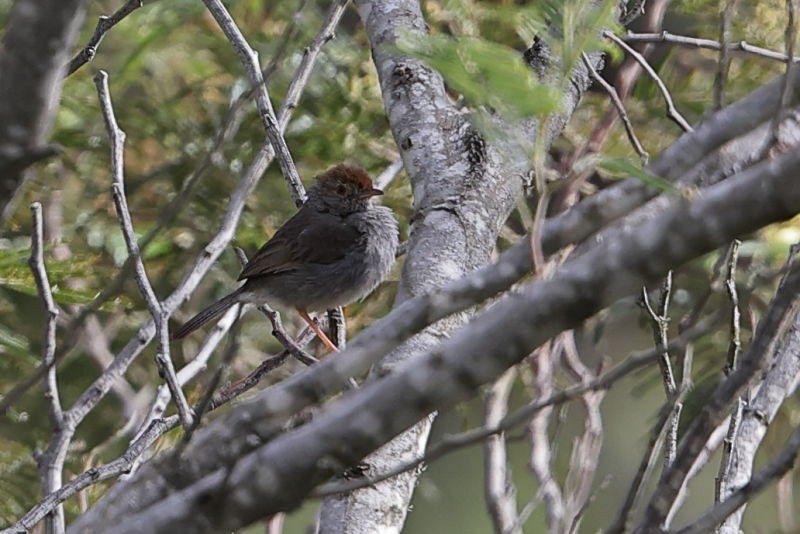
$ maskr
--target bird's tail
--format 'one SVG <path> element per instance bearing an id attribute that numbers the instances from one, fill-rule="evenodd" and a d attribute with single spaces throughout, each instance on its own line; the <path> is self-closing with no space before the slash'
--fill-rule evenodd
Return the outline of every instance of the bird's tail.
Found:
<path id="1" fill-rule="evenodd" d="M 240 297 L 243 289 L 241 288 L 215 302 L 191 318 L 172 334 L 172 338 L 176 340 L 182 339 L 205 324 L 221 315 L 231 307 L 240 301 Z"/>

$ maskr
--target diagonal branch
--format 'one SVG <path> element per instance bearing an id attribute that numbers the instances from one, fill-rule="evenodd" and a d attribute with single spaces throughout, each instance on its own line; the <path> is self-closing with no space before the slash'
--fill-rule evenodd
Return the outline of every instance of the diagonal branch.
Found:
<path id="1" fill-rule="evenodd" d="M 159 301 L 149 281 L 142 259 L 124 192 L 124 145 L 126 134 L 119 126 L 116 120 L 108 86 L 108 74 L 100 69 L 95 77 L 95 83 L 101 103 L 101 107 L 111 143 L 112 179 L 112 191 L 123 235 L 130 255 L 133 259 L 135 279 L 139 288 L 147 303 L 158 336 L 158 349 L 156 360 L 160 373 L 166 380 L 183 425 L 187 429 L 193 425 L 193 415 L 178 381 L 170 354 L 168 324 L 169 314 Z"/>
<path id="2" fill-rule="evenodd" d="M 56 321 L 59 311 L 54 301 L 43 258 L 43 233 L 42 206 L 37 202 L 31 205 L 33 224 L 33 233 L 31 247 L 31 255 L 28 262 L 33 273 L 37 288 L 46 312 L 45 331 L 41 362 L 49 368 L 44 385 L 44 395 L 48 402 L 50 418 L 55 434 L 60 433 L 63 425 L 64 415 L 60 402 L 56 372 L 56 368 L 53 364 L 56 346 Z M 59 489 L 62 485 L 63 465 L 63 455 L 49 451 L 37 457 L 42 479 L 42 493 L 46 495 Z M 47 516 L 45 527 L 48 534 L 59 534 L 64 532 L 65 524 L 63 507 L 59 506 Z"/>
<path id="3" fill-rule="evenodd" d="M 148 481 L 148 497 L 126 515 L 105 517 L 123 526 L 119 532 L 133 532 L 145 525 L 155 531 L 168 531 L 177 520 L 186 528 L 234 529 L 265 516 L 296 506 L 317 484 L 346 466 L 356 464 L 364 455 L 437 408 L 448 406 L 474 393 L 477 385 L 493 380 L 545 340 L 573 326 L 618 299 L 634 293 L 643 283 L 662 276 L 670 269 L 715 248 L 736 236 L 800 213 L 800 193 L 794 179 L 800 168 L 800 153 L 789 153 L 775 160 L 757 165 L 722 183 L 712 186 L 692 200 L 673 198 L 667 211 L 631 231 L 620 231 L 602 245 L 564 264 L 551 278 L 526 284 L 512 297 L 504 299 L 438 347 L 415 356 L 414 365 L 403 366 L 326 407 L 311 422 L 273 438 L 274 425 L 282 422 L 273 414 L 294 404 L 284 388 L 277 387 L 278 395 L 263 394 L 243 410 L 235 408 L 225 420 L 217 421 L 199 434 L 186 451 L 187 460 L 192 459 L 192 480 L 182 479 L 183 489 L 171 488 L 166 496 L 172 466 L 158 461 L 139 471 L 138 479 Z M 235 454 L 226 463 L 203 464 L 211 458 L 204 452 L 220 447 Z M 785 285 L 788 294 L 800 281 L 800 269 L 792 270 Z M 261 435 L 268 441 L 254 447 L 237 441 Z M 200 507 L 199 500 L 214 499 L 215 507 Z M 511 322 L 529 327 L 508 330 Z M 353 348 L 348 348 L 332 360 L 338 361 Z M 91 526 L 91 511 L 81 526 Z M 776 326 L 774 321 L 764 320 L 765 328 Z M 398 409 L 398 399 L 403 399 L 403 409 Z M 250 414 L 246 423 L 241 417 Z"/>
<path id="4" fill-rule="evenodd" d="M 107 32 L 131 13 L 143 5 L 143 0 L 127 0 L 119 9 L 109 16 L 101 15 L 99 18 L 93 34 L 87 43 L 70 61 L 67 67 L 67 76 L 72 74 L 95 57 L 98 48 L 103 38 Z"/>
<path id="5" fill-rule="evenodd" d="M 250 82 L 256 89 L 256 99 L 260 117 L 272 146 L 297 208 L 305 201 L 305 191 L 296 169 L 290 152 L 281 132 L 264 80 L 257 53 L 249 45 L 231 16 L 220 0 L 202 0 L 239 56 Z"/>

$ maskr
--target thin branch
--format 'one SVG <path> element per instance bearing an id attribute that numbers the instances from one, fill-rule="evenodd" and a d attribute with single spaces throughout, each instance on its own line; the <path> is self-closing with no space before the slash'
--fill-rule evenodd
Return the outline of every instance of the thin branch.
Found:
<path id="1" fill-rule="evenodd" d="M 726 364 L 723 370 L 726 377 L 736 369 L 741 351 L 741 315 L 739 305 L 739 299 L 735 279 L 740 241 L 735 239 L 731 244 L 730 248 L 725 285 L 731 303 L 731 313 L 729 325 L 730 329 L 730 339 Z M 732 411 L 726 437 L 723 442 L 723 449 L 717 476 L 715 482 L 715 503 L 720 502 L 726 498 L 730 479 L 731 463 L 734 452 L 733 448 L 738 431 L 744 405 L 744 398 L 740 396 Z"/>
<path id="2" fill-rule="evenodd" d="M 496 425 L 489 427 L 481 427 L 457 434 L 444 436 L 441 441 L 429 447 L 424 456 L 402 465 L 380 475 L 361 478 L 357 480 L 339 481 L 321 485 L 313 493 L 317 497 L 347 492 L 369 486 L 435 460 L 458 449 L 481 442 L 493 434 L 506 431 L 528 422 L 533 415 L 546 408 L 569 402 L 590 391 L 609 390 L 615 383 L 636 371 L 654 362 L 660 355 L 660 350 L 653 349 L 636 353 L 607 372 L 593 380 L 566 388 L 542 399 L 535 400 L 505 417 Z M 670 348 L 676 350 L 693 340 L 705 335 L 717 325 L 718 320 L 717 316 L 708 316 L 684 332 L 670 343 Z"/>
<path id="3" fill-rule="evenodd" d="M 660 409 L 656 422 L 652 428 L 646 449 L 638 468 L 628 489 L 625 500 L 618 514 L 615 522 L 606 530 L 604 534 L 619 534 L 627 532 L 633 510 L 644 491 L 646 483 L 652 473 L 661 444 L 671 430 L 673 414 L 677 405 L 682 399 L 686 391 L 681 391 L 679 395 L 667 399 L 666 403 Z"/>
<path id="4" fill-rule="evenodd" d="M 517 511 L 516 492 L 508 464 L 505 435 L 501 432 L 488 437 L 484 443 L 484 490 L 486 502 L 494 527 L 495 532 L 499 534 L 523 534 Z M 498 424 L 508 412 L 508 401 L 517 374 L 515 368 L 511 368 L 496 381 L 487 392 L 485 404 L 484 427 L 492 427 Z"/>
<path id="5" fill-rule="evenodd" d="M 127 471 L 133 460 L 149 447 L 161 436 L 178 425 L 179 421 L 177 415 L 164 419 L 156 419 L 128 449 L 122 456 L 107 464 L 89 469 L 55 491 L 50 493 L 29 511 L 12 526 L 0 532 L 0 534 L 17 534 L 31 530 L 35 525 L 51 511 L 61 507 L 60 503 L 77 494 L 84 489 L 100 482 L 117 476 Z"/>
<path id="6" fill-rule="evenodd" d="M 235 50 L 241 61 L 252 85 L 257 88 L 256 95 L 257 105 L 262 122 L 284 176 L 289 187 L 291 195 L 297 207 L 301 206 L 305 199 L 305 190 L 301 182 L 290 152 L 281 132 L 263 77 L 258 58 L 258 53 L 250 47 L 230 14 L 220 0 L 202 0 Z"/>
<path id="7" fill-rule="evenodd" d="M 741 242 L 737 239 L 732 242 L 730 246 L 730 251 L 728 255 L 727 273 L 724 284 L 731 303 L 731 313 L 729 325 L 730 329 L 730 340 L 726 365 L 723 370 L 726 376 L 730 375 L 736 368 L 742 347 L 741 338 L 741 314 L 739 304 L 739 299 L 735 279 L 735 274 L 738 262 L 738 253 Z"/>
<path id="8" fill-rule="evenodd" d="M 667 350 L 669 319 L 668 312 L 672 286 L 672 272 L 669 271 L 663 282 L 659 306 L 659 310 L 655 311 L 650 304 L 646 287 L 642 291 L 642 303 L 650 316 L 656 348 L 662 351 L 658 361 L 662 376 L 663 383 L 667 399 L 677 398 L 678 393 L 677 384 L 675 379 L 671 361 Z M 677 401 L 666 437 L 666 445 L 664 453 L 664 468 L 668 467 L 674 460 L 677 449 L 677 436 L 682 404 Z"/>
<path id="9" fill-rule="evenodd" d="M 585 53 L 582 53 L 582 59 L 592 78 L 598 84 L 607 92 L 616 108 L 624 127 L 630 142 L 636 152 L 642 160 L 643 164 L 647 164 L 649 159 L 649 155 L 639 141 L 633 129 L 633 126 L 615 89 L 599 75 L 592 65 Z"/>
<path id="10" fill-rule="evenodd" d="M 651 497 L 648 507 L 636 531 L 643 532 L 650 528 L 660 528 L 683 485 L 689 469 L 711 434 L 722 420 L 743 389 L 766 363 L 773 352 L 775 344 L 784 331 L 789 313 L 793 307 L 800 287 L 800 268 L 793 266 L 781 282 L 779 288 L 764 314 L 749 346 L 742 356 L 739 367 L 732 372 L 712 393 L 684 436 L 677 457 L 670 467 L 662 474 L 661 481 Z"/>
<path id="11" fill-rule="evenodd" d="M 404 164 L 401 158 L 398 158 L 379 174 L 374 181 L 376 189 L 385 190 L 390 185 L 403 169 Z"/>
<path id="12" fill-rule="evenodd" d="M 68 64 L 66 77 L 72 74 L 95 57 L 97 50 L 106 32 L 107 32 L 132 12 L 143 6 L 143 0 L 128 0 L 121 7 L 110 16 L 101 15 L 99 18 L 93 34 L 86 45 Z"/>
<path id="13" fill-rule="evenodd" d="M 724 419 L 711 433 L 692 463 L 687 475 L 678 492 L 674 501 L 670 507 L 664 522 L 664 528 L 669 529 L 674 520 L 683 505 L 690 496 L 689 487 L 690 482 L 696 478 L 706 467 L 710 463 L 725 437 L 727 431 L 728 421 Z"/>
<path id="14" fill-rule="evenodd" d="M 111 145 L 112 191 L 123 235 L 130 255 L 134 260 L 134 269 L 136 282 L 146 301 L 155 325 L 158 338 L 158 349 L 156 360 L 160 372 L 167 382 L 179 413 L 182 423 L 186 429 L 191 428 L 193 416 L 176 376 L 170 353 L 168 323 L 170 312 L 165 309 L 159 301 L 150 283 L 142 261 L 124 191 L 124 145 L 126 134 L 120 129 L 115 116 L 109 90 L 107 72 L 100 70 L 94 78 Z"/>
<path id="15" fill-rule="evenodd" d="M 634 58 L 651 78 L 656 84 L 665 102 L 667 110 L 667 117 L 671 119 L 686 132 L 694 131 L 693 129 L 683 116 L 678 112 L 670 93 L 663 81 L 658 75 L 654 69 L 643 55 L 630 46 L 621 38 L 609 31 L 603 31 L 603 36 L 612 41 Z"/>
<path id="16" fill-rule="evenodd" d="M 583 516 L 592 500 L 592 488 L 599 461 L 603 440 L 603 422 L 600 408 L 605 395 L 605 390 L 587 391 L 580 397 L 586 412 L 584 431 L 580 437 L 576 438 L 571 455 L 570 466 L 564 485 L 566 490 L 565 503 L 566 517 L 570 522 L 570 534 L 577 532 Z M 562 361 L 568 371 L 579 381 L 583 383 L 596 379 L 597 375 L 586 366 L 580 358 L 575 340 L 574 330 L 563 333 L 560 337 L 563 347 Z"/>
<path id="17" fill-rule="evenodd" d="M 48 403 L 50 419 L 55 434 L 60 433 L 65 419 L 60 400 L 54 358 L 56 346 L 56 322 L 59 311 L 53 298 L 43 256 L 43 231 L 42 208 L 40 203 L 36 202 L 31 205 L 33 232 L 31 243 L 31 254 L 28 262 L 34 277 L 36 285 L 46 313 L 44 339 L 42 353 L 42 364 L 47 366 L 48 370 L 44 385 L 44 396 Z M 46 495 L 59 489 L 62 483 L 64 457 L 47 451 L 37 457 L 42 480 L 42 493 Z M 45 529 L 48 534 L 62 534 L 65 528 L 64 511 L 62 506 L 58 506 L 53 512 L 46 517 Z"/>
<path id="18" fill-rule="evenodd" d="M 151 421 L 131 443 L 126 451 L 118 458 L 104 465 L 90 468 L 56 490 L 47 495 L 12 526 L 1 531 L 0 534 L 17 534 L 23 531 L 29 531 L 49 513 L 66 500 L 76 495 L 81 491 L 93 485 L 129 472 L 140 460 L 141 456 L 163 435 L 179 426 L 180 421 L 177 415 L 164 418 L 157 418 Z M 244 380 L 238 382 L 235 386 L 227 387 L 217 394 L 210 404 L 209 411 L 214 410 L 226 404 L 258 384 L 263 377 L 283 364 L 290 354 L 285 349 L 281 354 L 267 359 Z M 305 344 L 315 337 L 312 333 L 302 339 Z"/>
<path id="19" fill-rule="evenodd" d="M 562 488 L 554 476 L 554 448 L 552 444 L 557 441 L 549 435 L 548 429 L 550 425 L 553 406 L 547 406 L 533 414 L 528 425 L 528 430 L 530 445 L 529 466 L 538 483 L 537 498 L 541 499 L 544 506 L 546 523 L 548 532 L 566 532 L 567 521 Z M 532 358 L 535 365 L 534 382 L 538 395 L 550 397 L 553 393 L 554 370 L 558 350 L 554 341 L 549 341 L 533 353 Z"/>
<path id="20" fill-rule="evenodd" d="M 727 85 L 731 59 L 729 46 L 731 38 L 733 14 L 735 13 L 737 0 L 727 0 L 726 4 L 721 16 L 720 25 L 720 50 L 714 86 L 714 109 L 717 110 L 722 108 L 725 104 L 725 90 Z"/>
<path id="21" fill-rule="evenodd" d="M 49 368 L 45 385 L 45 397 L 48 402 L 51 422 L 56 429 L 62 425 L 64 416 L 60 401 L 56 376 L 56 370 L 53 363 L 56 347 L 56 327 L 59 311 L 53 298 L 51 288 L 46 270 L 43 254 L 44 245 L 43 236 L 42 205 L 38 202 L 34 202 L 30 208 L 32 213 L 33 229 L 31 244 L 31 255 L 28 262 L 34 277 L 38 292 L 43 303 L 46 315 L 44 340 L 42 354 L 42 362 Z"/>
<path id="22" fill-rule="evenodd" d="M 578 532 L 583 518 L 592 500 L 592 487 L 598 466 L 599 455 L 603 440 L 603 429 L 600 408 L 606 391 L 591 391 L 583 394 L 580 398 L 586 412 L 583 431 L 580 436 L 573 438 L 568 470 L 563 484 L 564 492 L 565 523 L 568 527 L 567 532 L 571 534 Z M 561 334 L 560 339 L 563 345 L 561 361 L 569 373 L 583 380 L 591 380 L 595 375 L 580 361 L 574 341 L 572 331 Z M 562 411 L 562 420 L 566 415 L 566 406 Z"/>
<path id="23" fill-rule="evenodd" d="M 748 401 L 744 408 L 731 450 L 731 458 L 726 462 L 730 465 L 725 482 L 727 491 L 719 501 L 725 500 L 733 490 L 742 486 L 750 480 L 757 454 L 769 427 L 786 399 L 791 397 L 797 386 L 800 373 L 800 313 L 795 312 L 794 320 L 790 330 L 781 344 L 774 361 L 770 366 L 753 399 Z M 722 534 L 736 533 L 740 532 L 741 522 L 746 508 L 742 507 L 727 518 L 717 531 Z M 793 263 L 796 250 L 793 246 L 786 265 Z M 784 508 L 779 504 L 779 510 Z"/>
<path id="24" fill-rule="evenodd" d="M 230 366 L 240 347 L 239 330 L 242 307 L 240 304 L 237 308 L 237 314 L 234 320 L 228 339 L 228 344 L 217 368 L 211 378 L 202 397 L 196 406 L 194 412 L 195 416 L 190 427 L 186 431 L 179 442 L 171 453 L 177 460 L 199 426 L 204 413 L 211 408 L 213 400 L 219 386 L 229 373 Z"/>
<path id="25" fill-rule="evenodd" d="M 720 51 L 724 46 L 718 41 L 684 36 L 675 34 L 665 31 L 658 33 L 636 33 L 628 31 L 622 38 L 629 43 L 660 43 L 675 44 L 675 45 Z M 790 56 L 764 48 L 752 45 L 743 40 L 737 42 L 728 44 L 727 49 L 733 52 L 741 52 L 754 55 L 768 59 L 780 61 L 786 63 Z M 795 58 L 795 61 L 800 60 L 800 58 Z"/>
<path id="26" fill-rule="evenodd" d="M 206 369 L 208 361 L 213 354 L 215 349 L 231 327 L 239 312 L 239 308 L 235 306 L 228 310 L 209 332 L 194 357 L 176 373 L 179 385 L 183 387 L 200 373 Z M 154 421 L 162 417 L 168 405 L 171 395 L 168 384 L 161 384 L 150 403 L 147 414 L 140 424 L 139 429 L 131 440 L 129 447 L 147 430 Z M 145 450 L 142 455 L 136 458 L 127 471 L 121 478 L 128 478 L 133 475 L 143 461 L 150 457 Z"/>
<path id="27" fill-rule="evenodd" d="M 314 64 L 323 46 L 334 37 L 334 33 L 349 0 L 334 0 L 331 4 L 324 22 L 310 44 L 304 49 L 303 56 L 295 75 L 288 88 L 278 113 L 278 121 L 281 133 L 285 130 L 288 120 L 299 101 L 300 96 L 307 82 Z"/>
<path id="28" fill-rule="evenodd" d="M 752 476 L 748 483 L 730 494 L 725 500 L 717 504 L 694 523 L 678 531 L 679 534 L 701 534 L 709 532 L 740 507 L 748 502 L 768 485 L 777 480 L 793 468 L 800 448 L 800 428 L 797 428 L 790 436 L 780 453 L 770 460 L 765 467 Z"/>

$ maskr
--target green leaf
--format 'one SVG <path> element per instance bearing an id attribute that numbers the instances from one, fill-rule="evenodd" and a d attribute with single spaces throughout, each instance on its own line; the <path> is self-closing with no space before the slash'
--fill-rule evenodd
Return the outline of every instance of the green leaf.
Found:
<path id="1" fill-rule="evenodd" d="M 466 100 L 475 106 L 486 106 L 502 117 L 513 121 L 532 117 L 540 117 L 558 110 L 560 103 L 559 95 L 554 89 L 539 82 L 533 72 L 525 63 L 520 52 L 508 47 L 477 38 L 454 39 L 446 36 L 425 36 L 406 34 L 397 41 L 398 50 L 418 58 L 442 75 L 450 86 L 463 95 Z"/>
<path id="2" fill-rule="evenodd" d="M 594 166 L 603 171 L 606 176 L 612 179 L 626 179 L 630 178 L 638 180 L 644 184 L 649 186 L 675 195 L 680 196 L 680 190 L 668 181 L 642 167 L 626 157 L 597 155 L 590 158 L 594 159 Z"/>
<path id="3" fill-rule="evenodd" d="M 33 365 L 37 364 L 37 358 L 32 354 L 29 341 L 28 339 L 15 333 L 2 324 L 0 324 L 0 346 L 4 347 L 6 351 L 20 358 Z"/>

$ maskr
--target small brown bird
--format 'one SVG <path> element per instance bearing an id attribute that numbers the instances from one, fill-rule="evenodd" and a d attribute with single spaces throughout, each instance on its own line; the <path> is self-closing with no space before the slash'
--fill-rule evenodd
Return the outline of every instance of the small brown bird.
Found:
<path id="1" fill-rule="evenodd" d="M 389 208 L 372 204 L 372 197 L 384 194 L 375 188 L 365 171 L 356 166 L 338 165 L 317 176 L 315 185 L 309 188 L 307 201 L 247 263 L 237 280 L 246 280 L 241 287 L 207 307 L 189 320 L 173 334 L 173 339 L 181 339 L 238 303 L 266 303 L 295 308 L 330 351 L 337 351 L 336 347 L 309 316 L 308 311 L 319 311 L 346 305 L 366 296 L 385 278 L 393 264 L 398 244 L 398 223 Z"/>

